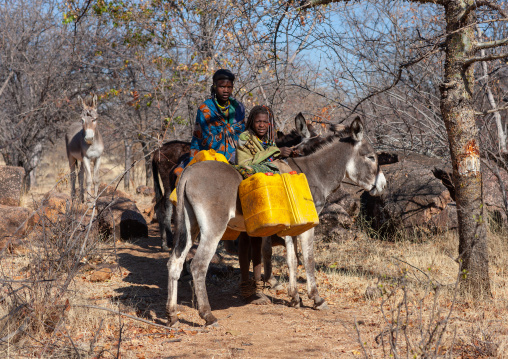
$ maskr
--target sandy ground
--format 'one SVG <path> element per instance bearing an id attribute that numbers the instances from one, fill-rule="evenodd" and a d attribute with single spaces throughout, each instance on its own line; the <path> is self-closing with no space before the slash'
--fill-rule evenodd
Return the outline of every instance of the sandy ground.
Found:
<path id="1" fill-rule="evenodd" d="M 285 290 L 277 292 L 266 290 L 266 294 L 271 298 L 272 304 L 264 306 L 246 305 L 238 293 L 239 272 L 235 257 L 221 252 L 225 264 L 211 267 L 207 282 L 208 295 L 213 312 L 219 321 L 218 327 L 203 328 L 204 321 L 199 317 L 193 300 L 190 281 L 180 281 L 178 297 L 181 324 L 176 333 L 163 334 L 165 330 L 154 327 L 159 336 L 132 339 L 133 333 L 126 330 L 121 347 L 122 358 L 221 358 L 305 358 L 310 357 L 329 358 L 350 357 L 359 354 L 360 346 L 356 339 L 353 323 L 354 317 L 365 327 L 378 327 L 371 317 L 376 314 L 376 309 L 369 310 L 366 315 L 330 295 L 330 309 L 326 311 L 316 311 L 312 309 L 312 302 L 306 297 L 303 277 L 298 278 L 304 306 L 298 309 L 288 307 L 288 297 Z M 149 237 L 135 242 L 119 242 L 116 248 L 118 269 L 111 280 L 105 283 L 88 283 L 86 274 L 78 279 L 83 282 L 76 286 L 86 293 L 94 293 L 85 301 L 89 304 L 100 306 L 110 302 L 118 302 L 122 311 L 144 317 L 156 323 L 166 324 L 165 305 L 167 289 L 167 273 L 166 264 L 168 255 L 159 251 L 159 239 L 156 225 L 151 225 Z M 135 326 L 143 325 L 127 318 L 123 321 Z M 97 288 L 90 292 L 90 285 Z"/>

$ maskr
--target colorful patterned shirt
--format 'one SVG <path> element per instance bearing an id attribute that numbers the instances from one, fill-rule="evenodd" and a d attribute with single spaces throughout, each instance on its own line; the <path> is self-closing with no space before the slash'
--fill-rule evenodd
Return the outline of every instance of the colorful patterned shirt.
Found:
<path id="1" fill-rule="evenodd" d="M 239 136 L 245 129 L 245 109 L 242 103 L 238 102 L 233 98 L 229 98 L 230 103 L 227 115 L 220 110 L 213 99 L 207 99 L 198 109 L 193 135 L 191 142 L 190 157 L 190 161 L 199 151 L 212 149 L 222 154 L 232 163 L 234 163 L 236 145 Z"/>

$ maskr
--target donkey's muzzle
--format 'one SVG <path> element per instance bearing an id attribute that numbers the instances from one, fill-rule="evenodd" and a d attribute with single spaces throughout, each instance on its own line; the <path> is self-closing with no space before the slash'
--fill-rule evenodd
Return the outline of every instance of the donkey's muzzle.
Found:
<path id="1" fill-rule="evenodd" d="M 387 183 L 384 175 L 381 171 L 377 174 L 376 179 L 374 184 L 369 192 L 370 195 L 375 196 L 379 196 L 383 192 L 385 188 Z"/>
<path id="2" fill-rule="evenodd" d="M 94 131 L 90 129 L 86 129 L 84 139 L 87 144 L 91 145 L 94 141 Z"/>

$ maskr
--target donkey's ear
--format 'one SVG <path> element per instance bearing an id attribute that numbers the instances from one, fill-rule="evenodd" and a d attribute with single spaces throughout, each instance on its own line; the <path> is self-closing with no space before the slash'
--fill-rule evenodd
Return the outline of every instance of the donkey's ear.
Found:
<path id="1" fill-rule="evenodd" d="M 97 107 L 97 96 L 95 93 L 93 96 L 92 103 L 92 107 L 96 109 Z"/>
<path id="2" fill-rule="evenodd" d="M 306 121 L 304 117 L 301 112 L 295 117 L 295 127 L 297 131 L 302 137 L 306 138 L 310 138 L 311 136 L 310 132 L 307 127 Z"/>
<path id="3" fill-rule="evenodd" d="M 84 103 L 82 97 L 79 95 L 77 96 L 78 102 L 78 103 L 82 108 Z"/>
<path id="4" fill-rule="evenodd" d="M 363 139 L 364 133 L 364 127 L 360 117 L 356 117 L 351 124 L 350 128 L 351 134 L 352 139 L 357 142 L 361 141 Z"/>

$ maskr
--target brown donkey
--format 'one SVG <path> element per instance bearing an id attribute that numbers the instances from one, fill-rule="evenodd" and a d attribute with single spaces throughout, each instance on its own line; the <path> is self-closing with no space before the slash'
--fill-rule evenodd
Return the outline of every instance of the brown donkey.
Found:
<path id="1" fill-rule="evenodd" d="M 99 169 L 104 146 L 103 140 L 97 126 L 97 120 L 98 116 L 97 109 L 97 94 L 92 97 L 88 96 L 84 101 L 79 95 L 78 100 L 82 108 L 81 117 L 81 121 L 73 123 L 69 126 L 65 137 L 67 154 L 71 172 L 71 196 L 74 200 L 75 194 L 76 168 L 78 161 L 81 162 L 79 174 L 80 200 L 84 203 L 83 177 L 86 171 L 86 192 L 88 196 L 96 197 L 99 180 Z M 91 167 L 91 161 L 94 161 L 94 173 L 92 178 Z M 91 192 L 92 181 L 94 186 L 93 195 Z"/>
<path id="2" fill-rule="evenodd" d="M 243 177 L 232 167 L 222 162 L 208 161 L 198 163 L 184 170 L 177 188 L 178 195 L 176 242 L 168 263 L 168 296 L 166 309 L 170 326 L 177 323 L 177 286 L 185 258 L 195 238 L 200 234 L 200 243 L 190 267 L 192 273 L 198 305 L 199 315 L 206 321 L 206 325 L 214 324 L 217 320 L 212 314 L 207 295 L 205 283 L 206 273 L 211 259 L 221 238 L 227 227 L 245 232 L 244 220 L 238 194 L 238 187 Z M 386 184 L 385 177 L 379 167 L 374 149 L 364 137 L 364 129 L 361 120 L 357 117 L 346 130 L 335 133 L 322 140 L 315 152 L 305 157 L 291 158 L 289 164 L 293 170 L 306 174 L 318 214 L 322 210 L 327 196 L 339 187 L 345 177 L 374 195 L 381 194 Z M 319 296 L 315 278 L 314 245 L 314 229 L 299 235 L 307 277 L 307 287 L 308 295 L 314 302 L 315 309 L 327 309 L 327 303 Z M 289 294 L 292 299 L 290 305 L 297 307 L 301 304 L 296 285 L 296 261 L 293 238 L 285 237 L 287 258 L 289 273 Z"/>

